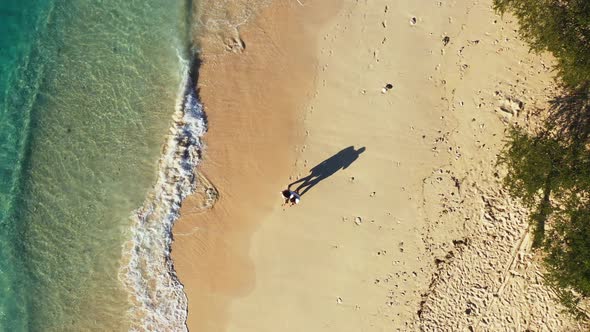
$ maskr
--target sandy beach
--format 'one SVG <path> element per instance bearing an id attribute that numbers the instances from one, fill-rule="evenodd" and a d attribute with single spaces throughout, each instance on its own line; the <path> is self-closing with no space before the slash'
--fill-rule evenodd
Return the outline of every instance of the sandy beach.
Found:
<path id="1" fill-rule="evenodd" d="M 493 11 L 491 0 L 481 1 L 283 1 L 275 0 L 229 34 L 203 35 L 200 40 L 202 61 L 197 87 L 209 121 L 205 153 L 198 171 L 202 184 L 198 192 L 183 203 L 180 221 L 175 225 L 172 252 L 175 267 L 189 300 L 188 328 L 192 331 L 573 331 L 583 328 L 562 312 L 551 289 L 543 285 L 542 268 L 532 250 L 525 210 L 502 190 L 502 169 L 496 166 L 496 158 L 505 141 L 506 129 L 515 124 L 526 126 L 552 95 L 551 56 L 533 54 L 518 36 L 516 23 L 510 16 L 500 17 Z M 309 175 L 315 177 L 297 206 L 282 208 L 280 190 Z"/>

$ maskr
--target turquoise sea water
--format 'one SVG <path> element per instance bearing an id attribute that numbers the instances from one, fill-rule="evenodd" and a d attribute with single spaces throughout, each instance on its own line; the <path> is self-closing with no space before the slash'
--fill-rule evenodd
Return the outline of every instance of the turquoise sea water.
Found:
<path id="1" fill-rule="evenodd" d="M 156 182 L 158 161 L 171 122 L 183 77 L 188 39 L 187 14 L 190 4 L 180 0 L 158 1 L 132 0 L 28 1 L 0 0 L 0 331 L 72 331 L 91 330 L 112 331 L 127 330 L 130 326 L 128 294 L 120 279 L 122 244 L 129 239 L 130 214 L 143 204 L 146 194 Z"/>

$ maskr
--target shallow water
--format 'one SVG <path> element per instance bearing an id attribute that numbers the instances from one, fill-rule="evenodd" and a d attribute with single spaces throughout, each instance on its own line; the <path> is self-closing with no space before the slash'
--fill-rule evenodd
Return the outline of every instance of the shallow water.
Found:
<path id="1" fill-rule="evenodd" d="M 191 27 L 194 45 L 198 45 L 201 38 L 206 38 L 208 42 L 207 56 L 224 54 L 228 51 L 236 51 L 244 45 L 236 45 L 240 39 L 239 30 L 247 23 L 251 21 L 266 7 L 273 1 L 271 0 L 201 0 L 193 3 L 193 22 Z"/>
<path id="2" fill-rule="evenodd" d="M 0 87 L 2 94 L 0 108 L 0 330 L 126 330 L 130 326 L 128 294 L 119 278 L 123 242 L 130 237 L 131 213 L 143 203 L 157 176 L 157 161 L 171 122 L 186 64 L 187 20 L 188 3 L 181 1 L 81 1 L 25 2 L 1 0 L 0 5 Z"/>

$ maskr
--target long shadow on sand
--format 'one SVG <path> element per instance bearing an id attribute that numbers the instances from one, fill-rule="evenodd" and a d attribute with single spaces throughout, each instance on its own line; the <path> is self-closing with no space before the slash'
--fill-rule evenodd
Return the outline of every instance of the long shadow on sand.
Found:
<path id="1" fill-rule="evenodd" d="M 323 180 L 334 174 L 339 170 L 344 170 L 354 162 L 367 148 L 362 147 L 357 150 L 355 150 L 354 146 L 349 146 L 341 151 L 312 168 L 309 175 L 294 182 L 289 185 L 288 189 L 297 184 L 300 185 L 294 190 L 302 196 L 313 187 Z"/>

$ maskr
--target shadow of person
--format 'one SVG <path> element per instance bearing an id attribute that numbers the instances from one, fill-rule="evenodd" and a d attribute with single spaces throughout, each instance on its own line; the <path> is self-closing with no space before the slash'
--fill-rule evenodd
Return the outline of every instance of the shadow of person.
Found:
<path id="1" fill-rule="evenodd" d="M 341 151 L 312 168 L 309 175 L 288 185 L 289 190 L 293 186 L 299 183 L 301 184 L 294 190 L 299 193 L 300 196 L 302 196 L 313 187 L 323 180 L 334 174 L 341 169 L 345 169 L 353 163 L 366 149 L 362 147 L 357 150 L 355 150 L 354 146 L 349 146 Z"/>

